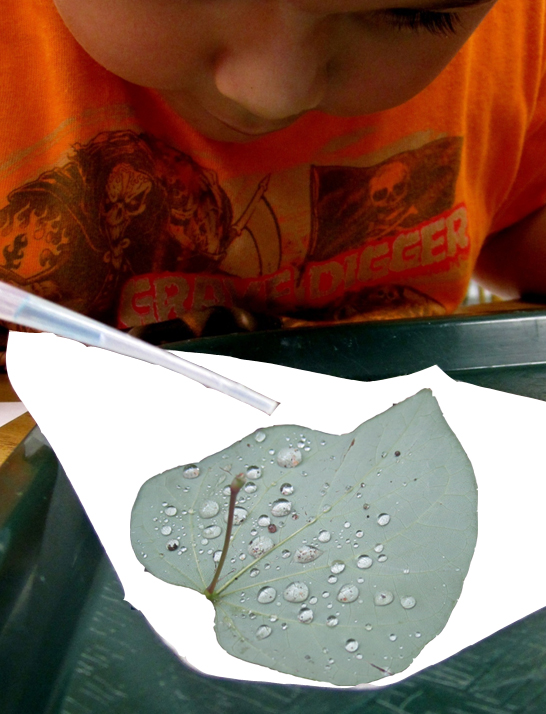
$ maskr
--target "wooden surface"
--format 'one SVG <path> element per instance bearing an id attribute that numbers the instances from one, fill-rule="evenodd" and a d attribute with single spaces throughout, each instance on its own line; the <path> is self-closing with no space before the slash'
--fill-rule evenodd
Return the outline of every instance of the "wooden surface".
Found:
<path id="1" fill-rule="evenodd" d="M 19 417 L 0 428 L 0 465 L 4 462 L 17 445 L 23 440 L 35 425 L 34 420 L 27 412 Z M 0 402 L 19 401 L 9 382 L 7 375 L 0 375 Z"/>

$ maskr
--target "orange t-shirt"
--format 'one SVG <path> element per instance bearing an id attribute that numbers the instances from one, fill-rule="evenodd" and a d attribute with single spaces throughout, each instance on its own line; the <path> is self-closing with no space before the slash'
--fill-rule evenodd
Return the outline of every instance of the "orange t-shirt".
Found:
<path id="1" fill-rule="evenodd" d="M 199 314 L 217 306 L 280 317 L 288 325 L 303 320 L 336 320 L 367 317 L 441 314 L 453 310 L 463 298 L 479 251 L 487 235 L 511 224 L 546 203 L 546 89 L 543 84 L 546 0 L 500 0 L 456 58 L 426 90 L 397 109 L 345 120 L 313 111 L 289 128 L 246 145 L 212 142 L 195 132 L 165 104 L 157 92 L 127 83 L 98 66 L 75 42 L 49 0 L 4 0 L 0 21 L 0 278 L 122 328 Z"/>

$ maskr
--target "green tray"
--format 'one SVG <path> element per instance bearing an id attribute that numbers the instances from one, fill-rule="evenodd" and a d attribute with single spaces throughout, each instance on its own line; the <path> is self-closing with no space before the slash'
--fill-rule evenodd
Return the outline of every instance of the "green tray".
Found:
<path id="1" fill-rule="evenodd" d="M 36 428 L 0 470 L 0 714 L 278 714 L 500 714 L 546 714 L 546 608 L 539 611 L 433 667 L 383 690 L 339 690 L 242 682 L 204 676 L 182 664 L 149 627 L 143 617 L 124 602 L 121 586 L 78 500 L 47 442 Z M 411 372 L 436 363 L 455 378 L 505 391 L 546 399 L 546 311 L 477 318 L 436 319 L 334 327 L 195 340 L 178 345 L 181 349 L 233 355 L 364 380 L 379 379 Z"/>

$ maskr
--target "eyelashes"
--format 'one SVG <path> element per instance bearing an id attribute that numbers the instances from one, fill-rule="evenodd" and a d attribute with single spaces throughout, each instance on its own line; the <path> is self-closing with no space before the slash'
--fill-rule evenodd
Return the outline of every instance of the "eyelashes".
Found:
<path id="1" fill-rule="evenodd" d="M 385 15 L 389 22 L 397 29 L 401 30 L 408 29 L 417 32 L 424 30 L 433 34 L 446 36 L 455 33 L 458 24 L 460 24 L 460 18 L 457 12 L 440 12 L 399 8 L 385 11 Z"/>

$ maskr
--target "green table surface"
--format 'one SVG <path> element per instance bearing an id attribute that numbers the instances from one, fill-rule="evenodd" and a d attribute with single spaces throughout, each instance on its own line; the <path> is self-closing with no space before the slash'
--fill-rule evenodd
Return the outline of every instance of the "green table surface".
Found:
<path id="1" fill-rule="evenodd" d="M 185 666 L 156 636 L 139 612 L 124 602 L 122 588 L 83 510 L 55 456 L 38 429 L 33 431 L 0 470 L 0 714 L 176 714 L 180 713 L 243 714 L 353 714 L 546 714 L 546 607 L 431 668 L 387 688 L 376 690 L 340 690 L 243 682 L 205 676 Z M 401 321 L 210 338 L 181 343 L 176 348 L 261 360 L 362 380 L 374 380 L 408 373 L 437 364 L 454 378 L 512 393 L 546 399 L 546 310 L 485 317 Z"/>

